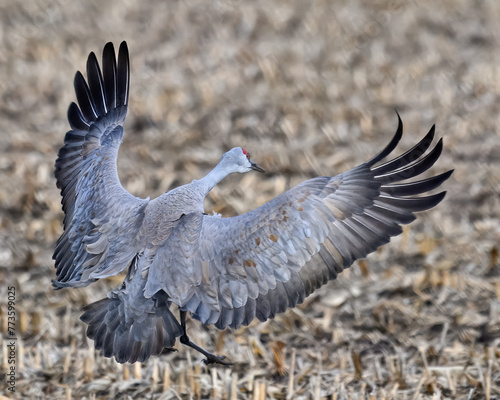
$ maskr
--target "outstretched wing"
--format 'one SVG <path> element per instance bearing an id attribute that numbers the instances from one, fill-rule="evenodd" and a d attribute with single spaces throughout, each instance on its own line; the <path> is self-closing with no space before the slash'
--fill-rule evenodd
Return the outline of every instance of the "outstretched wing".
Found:
<path id="1" fill-rule="evenodd" d="M 103 51 L 103 69 L 102 74 L 94 52 L 89 55 L 87 63 L 88 85 L 80 72 L 75 74 L 74 85 L 79 107 L 73 102 L 68 109 L 68 119 L 72 129 L 65 136 L 64 145 L 59 152 L 55 167 L 55 174 L 62 197 L 62 206 L 65 213 L 64 231 L 57 244 L 54 255 L 57 278 L 53 283 L 56 288 L 85 286 L 98 279 L 116 274 L 128 265 L 135 255 L 135 233 L 142 222 L 144 211 L 148 201 L 134 197 L 122 187 L 118 177 L 116 160 L 124 132 L 122 125 L 126 117 L 129 87 L 129 59 L 127 46 L 124 41 L 120 46 L 117 64 L 113 44 L 108 42 Z"/>
<path id="2" fill-rule="evenodd" d="M 306 181 L 247 214 L 230 218 L 204 216 L 199 232 L 189 241 L 182 241 L 182 247 L 194 242 L 197 251 L 189 256 L 182 267 L 169 267 L 177 269 L 176 285 L 168 279 L 162 286 L 171 299 L 204 323 L 214 323 L 220 328 L 247 325 L 256 317 L 263 321 L 300 303 L 313 291 L 332 279 L 358 259 L 363 258 L 402 231 L 401 226 L 415 220 L 414 212 L 432 208 L 443 199 L 445 192 L 425 197 L 414 196 L 436 188 L 451 175 L 452 171 L 427 179 L 410 183 L 396 184 L 395 182 L 415 177 L 430 168 L 438 158 L 442 149 L 442 140 L 426 155 L 422 157 L 433 140 L 434 126 L 421 142 L 404 154 L 384 164 L 373 167 L 394 149 L 402 136 L 402 124 L 400 119 L 398 129 L 389 145 L 372 160 L 335 177 L 319 177 Z M 152 270 L 149 275 L 158 282 L 163 282 L 157 270 Z M 187 297 L 184 285 L 186 281 L 192 283 Z M 179 255 L 175 264 L 182 265 Z M 189 248 L 182 251 L 189 254 Z"/>

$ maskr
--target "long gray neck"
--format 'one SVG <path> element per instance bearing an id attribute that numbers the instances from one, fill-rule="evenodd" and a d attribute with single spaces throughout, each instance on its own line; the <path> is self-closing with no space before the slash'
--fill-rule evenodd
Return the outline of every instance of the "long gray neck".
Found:
<path id="1" fill-rule="evenodd" d="M 221 161 L 210 173 L 201 179 L 193 181 L 193 184 L 198 185 L 198 186 L 203 197 L 207 195 L 214 186 L 232 172 L 228 172 L 222 165 Z"/>

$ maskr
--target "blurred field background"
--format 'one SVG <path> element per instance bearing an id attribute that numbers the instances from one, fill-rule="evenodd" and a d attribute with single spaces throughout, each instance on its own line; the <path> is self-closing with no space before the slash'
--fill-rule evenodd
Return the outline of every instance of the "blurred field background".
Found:
<path id="1" fill-rule="evenodd" d="M 15 396 L 9 395 L 2 379 L 2 396 L 23 399 L 500 399 L 500 267 L 498 259 L 500 232 L 500 140 L 497 128 L 500 122 L 500 1 L 301 0 L 276 2 L 224 0 L 78 2 L 73 0 L 15 1 L 0 1 L 0 282 L 1 374 L 7 371 L 6 287 L 16 286 L 17 383 Z M 155 197 L 167 190 L 205 175 L 229 147 L 244 146 L 268 173 L 229 177 L 210 193 L 205 208 L 229 216 L 249 211 L 303 180 L 318 175 L 334 175 L 369 159 L 389 141 L 398 125 L 394 109 L 401 113 L 406 133 L 397 150 L 399 154 L 414 144 L 436 123 L 438 137 L 444 136 L 445 149 L 432 174 L 455 168 L 454 176 L 444 185 L 449 194 L 436 209 L 422 214 L 398 237 L 310 297 L 305 304 L 270 321 L 225 333 L 190 321 L 190 332 L 193 340 L 234 360 L 234 368 L 205 367 L 199 354 L 178 345 L 179 352 L 133 365 L 120 365 L 96 352 L 79 319 L 83 305 L 101 298 L 121 282 L 121 275 L 79 290 L 52 291 L 50 280 L 55 276 L 51 254 L 62 229 L 60 198 L 53 176 L 54 160 L 68 128 L 66 109 L 75 98 L 72 83 L 76 69 L 84 70 L 89 51 L 100 55 L 106 41 L 128 41 L 132 64 L 129 113 L 118 165 L 122 183 L 133 195 Z"/>

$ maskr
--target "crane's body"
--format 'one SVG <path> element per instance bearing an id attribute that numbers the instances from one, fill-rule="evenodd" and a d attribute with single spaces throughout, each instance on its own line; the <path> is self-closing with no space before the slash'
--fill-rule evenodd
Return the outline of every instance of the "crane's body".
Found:
<path id="1" fill-rule="evenodd" d="M 347 268 L 357 259 L 362 258 L 401 232 L 401 226 L 415 220 L 414 212 L 432 208 L 444 198 L 444 192 L 424 197 L 414 196 L 437 188 L 451 175 L 452 171 L 419 181 L 400 184 L 395 182 L 415 177 L 431 167 L 440 156 L 442 141 L 426 154 L 434 135 L 434 128 L 414 147 L 391 161 L 375 166 L 395 148 L 402 135 L 401 119 L 396 134 L 385 149 L 371 160 L 351 170 L 333 177 L 317 177 L 304 182 L 249 213 L 230 218 L 204 214 L 203 200 L 212 188 L 229 174 L 263 170 L 252 161 L 244 149 L 237 147 L 225 153 L 217 166 L 205 177 L 174 189 L 153 200 L 134 197 L 120 185 L 116 164 L 118 149 L 123 137 L 129 90 L 129 61 L 125 41 L 120 47 L 117 63 L 113 46 L 108 42 L 103 51 L 102 73 L 94 53 L 90 54 L 87 64 L 87 83 L 79 71 L 75 77 L 75 89 L 79 105 L 72 103 L 67 113 L 72 130 L 67 133 L 56 164 L 56 177 L 63 199 L 64 231 L 57 244 L 54 255 L 57 272 L 56 288 L 86 286 L 101 278 L 112 276 L 128 267 L 128 273 L 122 285 L 109 293 L 108 297 L 85 307 L 82 320 L 89 325 L 87 333 L 107 357 L 115 357 L 118 362 L 145 361 L 150 357 L 172 349 L 176 339 L 204 354 L 208 363 L 228 364 L 224 357 L 213 355 L 188 339 L 185 323 L 187 312 L 204 324 L 213 324 L 221 329 L 249 324 L 256 317 L 263 321 L 301 303 L 308 295 Z M 180 311 L 180 321 L 174 316 L 175 306 Z"/>

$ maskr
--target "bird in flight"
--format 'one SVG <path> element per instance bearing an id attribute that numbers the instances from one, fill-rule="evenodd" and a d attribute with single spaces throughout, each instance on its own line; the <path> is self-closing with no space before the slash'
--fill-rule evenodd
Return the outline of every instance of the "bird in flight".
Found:
<path id="1" fill-rule="evenodd" d="M 106 357 L 114 357 L 118 363 L 143 361 L 172 349 L 176 340 L 202 353 L 206 363 L 231 364 L 226 357 L 213 354 L 191 341 L 186 331 L 186 313 L 206 325 L 213 324 L 220 329 L 250 324 L 255 318 L 264 321 L 303 302 L 306 297 L 350 266 L 355 260 L 363 258 L 402 232 L 401 226 L 415 220 L 414 213 L 432 208 L 443 199 L 445 192 L 420 197 L 416 196 L 436 188 L 451 176 L 452 170 L 427 179 L 404 183 L 396 183 L 415 177 L 430 168 L 442 153 L 442 139 L 426 154 L 434 135 L 434 128 L 415 146 L 403 154 L 382 164 L 378 164 L 393 151 L 401 138 L 403 129 L 399 114 L 397 131 L 387 147 L 372 159 L 348 171 L 333 177 L 323 176 L 307 180 L 248 213 L 228 218 L 204 214 L 203 200 L 213 187 L 230 173 L 263 172 L 244 149 L 236 147 L 224 154 L 219 163 L 207 176 L 167 192 L 153 200 L 134 197 L 121 186 L 117 171 L 117 155 L 124 133 L 123 124 L 127 113 L 130 71 L 127 43 L 122 41 L 116 60 L 113 44 L 107 42 L 103 51 L 101 69 L 94 53 L 90 53 L 87 63 L 87 82 L 79 71 L 75 74 L 74 85 L 78 104 L 72 103 L 67 111 L 71 129 L 66 135 L 55 165 L 55 173 L 65 215 L 63 223 L 64 230 L 56 245 L 54 256 L 57 279 L 52 282 L 56 289 L 84 287 L 100 279 L 115 275 L 128 267 L 128 272 L 122 284 L 103 299 L 86 306 L 80 319 L 88 325 L 87 334 Z"/>

